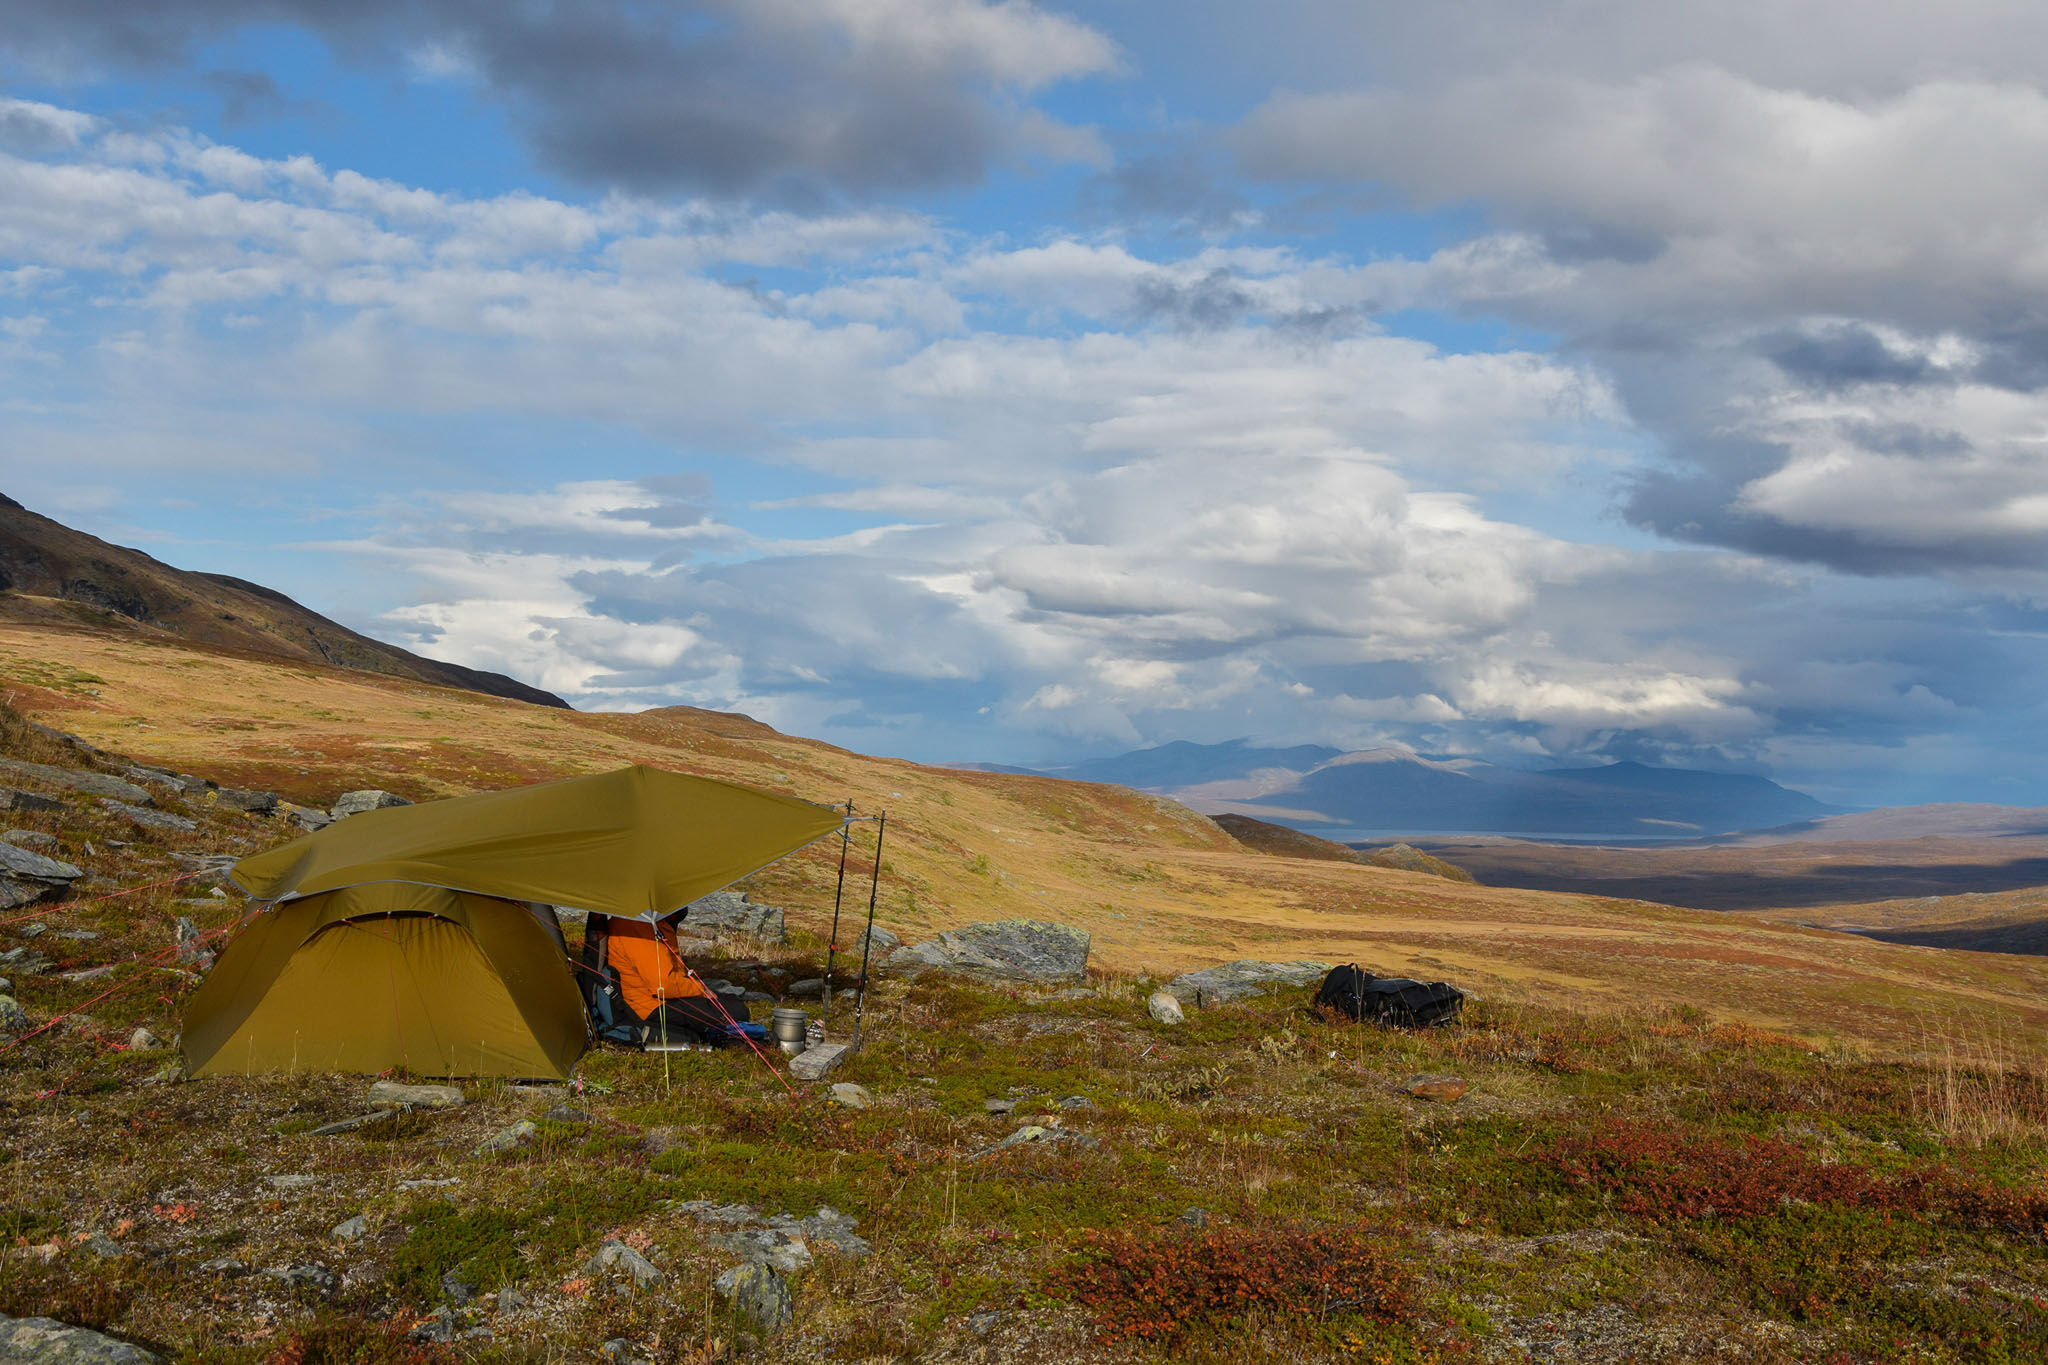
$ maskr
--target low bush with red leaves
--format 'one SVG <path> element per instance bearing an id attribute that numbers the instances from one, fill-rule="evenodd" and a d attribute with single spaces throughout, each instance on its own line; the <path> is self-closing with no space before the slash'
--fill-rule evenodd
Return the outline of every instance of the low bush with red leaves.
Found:
<path id="1" fill-rule="evenodd" d="M 1193 1328 L 1226 1326 L 1254 1314 L 1321 1321 L 1342 1316 L 1390 1324 L 1408 1324 L 1415 1315 L 1414 1282 L 1381 1232 L 1358 1225 L 1328 1228 L 1223 1228 L 1180 1238 L 1117 1232 L 1088 1234 L 1082 1258 L 1054 1272 L 1052 1288 L 1094 1312 L 1099 1337 L 1105 1342 L 1169 1339 Z"/>
<path id="2" fill-rule="evenodd" d="M 1968 1179 L 1940 1166 L 1925 1166 L 1889 1178 L 1855 1165 L 1821 1163 L 1795 1144 L 1754 1135 L 1729 1140 L 1658 1124 L 1613 1117 L 1586 1130 L 1563 1135 L 1534 1157 L 1538 1164 L 1555 1171 L 1574 1191 L 1606 1193 L 1617 1211 L 1652 1223 L 1768 1214 L 1793 1203 L 1841 1205 L 1876 1211 L 1944 1216 L 1963 1226 L 2000 1229 L 2039 1240 L 2048 1234 L 2048 1189 L 2017 1190 Z"/>

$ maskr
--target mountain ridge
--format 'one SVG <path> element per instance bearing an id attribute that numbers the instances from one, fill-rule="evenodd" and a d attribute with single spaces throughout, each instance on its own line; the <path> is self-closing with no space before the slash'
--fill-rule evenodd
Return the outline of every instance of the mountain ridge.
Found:
<path id="1" fill-rule="evenodd" d="M 178 569 L 136 549 L 114 545 L 31 510 L 0 493 L 0 620 L 29 624 L 67 624 L 183 640 L 420 681 L 553 708 L 572 709 L 561 697 L 503 674 L 431 659 L 353 631 L 272 588 L 229 575 Z"/>

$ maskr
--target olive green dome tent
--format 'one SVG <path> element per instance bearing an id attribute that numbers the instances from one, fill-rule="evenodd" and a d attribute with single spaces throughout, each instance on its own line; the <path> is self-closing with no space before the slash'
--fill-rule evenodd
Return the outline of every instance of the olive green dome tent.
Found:
<path id="1" fill-rule="evenodd" d="M 182 1043 L 189 1075 L 248 1074 L 312 1071 L 375 1073 L 401 1067 L 415 1074 L 564 1079 L 587 1045 L 584 1003 L 567 969 L 560 931 L 551 909 L 441 888 L 388 882 L 340 889 L 293 900 L 260 915 L 227 946 L 186 1009 Z"/>
<path id="2" fill-rule="evenodd" d="M 306 1070 L 377 1072 L 400 1066 L 417 1074 L 564 1077 L 587 1044 L 589 1021 L 551 909 L 558 904 L 609 915 L 652 918 L 667 914 L 840 828 L 839 812 L 794 798 L 709 779 L 635 766 L 595 775 L 358 814 L 308 836 L 237 862 L 229 875 L 257 901 L 274 902 L 230 943 L 187 1009 L 182 1046 L 192 1076 Z"/>

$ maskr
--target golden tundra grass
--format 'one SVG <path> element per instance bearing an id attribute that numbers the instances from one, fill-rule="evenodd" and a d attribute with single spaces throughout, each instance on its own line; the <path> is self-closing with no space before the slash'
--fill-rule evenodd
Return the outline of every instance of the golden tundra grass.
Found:
<path id="1" fill-rule="evenodd" d="M 569 713 L 374 676 L 54 627 L 0 626 L 0 692 L 37 718 L 134 757 L 326 806 L 342 789 L 376 784 L 421 799 L 645 762 L 891 814 L 881 879 L 880 922 L 911 936 L 967 921 L 1016 916 L 1062 920 L 1092 931 L 1095 961 L 1110 968 L 1161 973 L 1238 958 L 1359 961 L 1382 973 L 1456 979 L 1483 992 L 1511 989 L 1594 1008 L 1686 1003 L 1812 1039 L 1847 1038 L 1894 1056 L 1920 1053 L 1930 1012 L 1961 1037 L 1998 1034 L 2016 1051 L 2048 1048 L 2048 964 L 2033 958 L 1930 951 L 1754 919 L 1591 897 L 1469 886 L 1402 871 L 1259 855 L 1235 843 L 1211 822 L 1173 803 L 1114 787 L 930 768 L 780 734 L 746 718 L 682 708 L 632 715 Z M 754 879 L 756 892 L 791 907 L 797 923 L 822 930 L 837 862 L 822 844 Z M 850 881 L 864 891 L 870 863 L 857 846 Z"/>

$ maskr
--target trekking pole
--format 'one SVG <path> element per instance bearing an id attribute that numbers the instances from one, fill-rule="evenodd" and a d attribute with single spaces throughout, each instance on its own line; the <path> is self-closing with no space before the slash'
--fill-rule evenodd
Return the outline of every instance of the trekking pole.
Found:
<path id="1" fill-rule="evenodd" d="M 878 818 L 877 844 L 874 860 L 866 929 L 864 933 L 861 971 L 856 1006 L 856 1016 L 852 1048 L 857 1052 L 861 1044 L 861 1030 L 864 1017 L 864 1005 L 868 982 L 869 957 L 872 949 L 872 933 L 874 924 L 884 837 L 886 832 L 886 810 Z"/>
<path id="2" fill-rule="evenodd" d="M 851 824 L 854 813 L 854 802 L 850 798 L 845 803 L 847 815 L 841 826 L 842 848 L 835 891 L 835 901 L 831 932 L 828 941 L 828 958 L 824 979 L 825 987 L 820 1021 L 821 1027 L 829 1020 L 829 1007 L 831 1002 L 837 944 Z"/>

